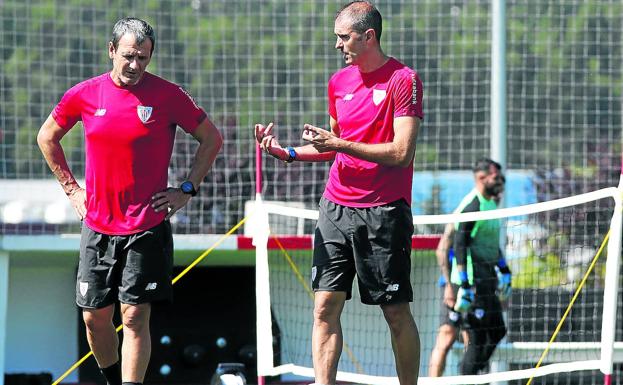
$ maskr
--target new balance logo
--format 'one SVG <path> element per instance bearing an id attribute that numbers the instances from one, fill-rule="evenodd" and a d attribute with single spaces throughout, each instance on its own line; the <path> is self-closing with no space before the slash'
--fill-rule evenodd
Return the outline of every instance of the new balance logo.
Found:
<path id="1" fill-rule="evenodd" d="M 106 113 L 106 109 L 102 108 L 95 110 L 94 116 L 104 116 Z"/>
<path id="2" fill-rule="evenodd" d="M 399 290 L 399 284 L 389 284 L 386 289 L 387 292 L 395 292 Z"/>
<path id="3" fill-rule="evenodd" d="M 154 283 L 148 283 L 145 289 L 145 291 L 151 290 L 155 290 L 157 287 L 157 283 L 153 282 Z"/>
<path id="4" fill-rule="evenodd" d="M 343 99 L 345 101 L 349 101 L 353 99 L 354 95 L 355 94 L 346 94 Z"/>

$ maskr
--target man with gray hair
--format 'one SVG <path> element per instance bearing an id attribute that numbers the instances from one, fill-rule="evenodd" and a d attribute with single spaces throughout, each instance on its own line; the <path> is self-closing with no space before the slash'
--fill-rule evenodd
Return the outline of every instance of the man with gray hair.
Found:
<path id="1" fill-rule="evenodd" d="M 413 225 L 410 203 L 416 140 L 423 113 L 422 108 L 422 84 L 416 72 L 383 52 L 380 45 L 382 21 L 380 12 L 369 1 L 354 1 L 342 7 L 336 16 L 334 25 L 335 47 L 341 54 L 347 66 L 334 74 L 329 81 L 328 92 L 329 131 L 306 123 L 303 128 L 303 138 L 310 144 L 297 147 L 281 147 L 272 131 L 273 124 L 255 126 L 255 137 L 265 152 L 284 161 L 333 161 L 325 191 L 319 205 L 319 217 L 315 233 L 311 280 L 314 291 L 314 319 L 312 337 L 312 351 L 316 385 L 335 385 L 339 358 L 342 350 L 343 338 L 340 317 L 346 301 L 352 297 L 352 285 L 356 276 L 362 303 L 380 307 L 389 327 L 398 378 L 401 385 L 416 385 L 419 371 L 420 347 L 419 334 L 409 306 L 414 297 L 410 280 Z"/>
<path id="2" fill-rule="evenodd" d="M 82 309 L 89 344 L 108 385 L 130 385 L 143 383 L 151 352 L 149 322 L 152 303 L 172 300 L 173 241 L 169 219 L 195 195 L 222 145 L 222 137 L 203 109 L 199 107 L 183 88 L 146 71 L 155 46 L 155 36 L 152 27 L 144 21 L 136 18 L 123 18 L 115 24 L 107 50 L 113 66 L 111 71 L 79 83 L 67 91 L 40 129 L 37 139 L 44 157 L 83 223 L 76 289 L 76 302 Z M 167 188 L 169 166 L 177 125 L 200 142 L 186 180 L 177 188 Z M 86 156 L 85 187 L 81 187 L 70 170 L 60 141 L 80 119 L 84 128 Z M 119 301 L 124 335 L 119 358 L 119 340 L 112 321 L 115 301 Z"/>

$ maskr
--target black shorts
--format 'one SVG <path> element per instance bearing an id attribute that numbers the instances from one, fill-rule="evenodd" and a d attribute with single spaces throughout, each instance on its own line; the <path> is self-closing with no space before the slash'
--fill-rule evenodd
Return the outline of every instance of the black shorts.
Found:
<path id="1" fill-rule="evenodd" d="M 446 305 L 443 299 L 444 295 L 445 287 L 443 286 L 441 287 L 440 316 L 440 325 L 445 325 L 446 324 L 458 329 L 464 326 L 463 323 L 463 317 L 461 313 L 455 311 L 451 308 Z M 458 285 L 452 284 L 455 296 L 458 290 Z"/>
<path id="2" fill-rule="evenodd" d="M 117 236 L 98 233 L 83 225 L 81 234 L 80 257 L 76 287 L 76 302 L 79 307 L 93 309 L 102 308 L 112 304 L 118 299 L 121 303 L 134 305 L 138 304 L 172 300 L 173 242 L 171 227 L 169 221 L 165 221 L 149 230 L 125 236 Z"/>
<path id="3" fill-rule="evenodd" d="M 351 298 L 353 280 L 356 274 L 362 302 L 366 304 L 384 304 L 409 302 L 413 300 L 413 293 L 410 281 L 411 259 L 411 246 L 413 230 L 413 221 L 410 207 L 403 199 L 386 205 L 364 208 L 354 208 L 341 206 L 322 197 L 319 207 L 319 218 L 315 232 L 312 271 L 312 288 L 316 291 L 342 291 L 347 293 L 347 299 Z"/>
<path id="4" fill-rule="evenodd" d="M 464 329 L 476 331 L 485 331 L 489 329 L 505 328 L 501 303 L 498 297 L 494 292 L 478 295 L 477 291 L 474 302 L 468 313 L 466 318 L 462 325 Z"/>

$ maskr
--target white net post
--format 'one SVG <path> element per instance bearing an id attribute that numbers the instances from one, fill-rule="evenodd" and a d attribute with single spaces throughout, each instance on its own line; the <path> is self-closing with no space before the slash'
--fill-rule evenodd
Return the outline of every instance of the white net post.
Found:
<path id="1" fill-rule="evenodd" d="M 257 345 L 257 366 L 258 376 L 263 376 L 270 375 L 270 371 L 273 367 L 272 328 L 270 301 L 269 274 L 267 249 L 268 237 L 268 215 L 263 206 L 261 195 L 259 193 L 256 197 L 254 216 L 253 243 L 256 248 L 256 321 Z"/>
<path id="2" fill-rule="evenodd" d="M 5 357 L 8 352 L 5 350 L 6 338 L 7 338 L 6 333 L 8 301 L 9 262 L 9 253 L 0 250 L 0 374 L 5 373 Z M 0 375 L 0 385 L 4 385 L 4 375 Z"/>
<path id="3" fill-rule="evenodd" d="M 258 383 L 263 383 L 263 377 L 270 374 L 270 369 L 274 368 L 273 355 L 273 342 L 270 297 L 268 255 L 268 251 L 267 247 L 269 234 L 268 215 L 263 203 L 261 191 L 262 187 L 262 155 L 258 144 L 256 144 L 256 190 L 254 210 L 251 218 L 252 222 L 251 229 L 253 236 L 253 244 L 256 249 L 256 316 L 257 350 L 257 367 Z"/>
<path id="4" fill-rule="evenodd" d="M 623 213 L 622 199 L 623 189 L 623 177 L 618 186 L 618 194 L 614 195 L 615 206 L 610 228 L 610 236 L 608 244 L 604 293 L 603 317 L 602 322 L 601 361 L 601 371 L 605 377 L 605 385 L 611 384 L 611 376 L 613 371 L 614 351 L 614 345 L 616 330 L 617 309 L 621 250 L 622 221 Z"/>

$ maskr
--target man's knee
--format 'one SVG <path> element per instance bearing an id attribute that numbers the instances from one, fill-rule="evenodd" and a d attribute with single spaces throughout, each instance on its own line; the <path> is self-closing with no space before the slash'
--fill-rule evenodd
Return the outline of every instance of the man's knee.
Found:
<path id="1" fill-rule="evenodd" d="M 462 364 L 461 365 L 461 374 L 464 375 L 474 375 L 478 374 L 479 370 L 479 366 L 476 362 L 463 360 Z"/>
<path id="2" fill-rule="evenodd" d="M 142 330 L 149 325 L 150 308 L 149 304 L 143 304 L 141 305 L 122 305 L 122 320 L 124 328 L 138 332 Z"/>
<path id="3" fill-rule="evenodd" d="M 342 310 L 346 299 L 346 293 L 342 292 L 336 292 L 320 291 L 315 293 L 314 306 L 314 319 L 318 321 L 329 322 L 339 319 Z"/>
<path id="4" fill-rule="evenodd" d="M 448 351 L 454 343 L 457 337 L 457 330 L 452 326 L 447 324 L 443 324 L 445 325 L 440 326 L 438 333 L 436 344 L 436 348 L 441 350 Z"/>
<path id="5" fill-rule="evenodd" d="M 461 374 L 466 375 L 473 375 L 478 374 L 478 372 L 486 367 L 488 359 L 486 350 L 483 346 L 469 345 L 465 353 L 463 360 L 461 364 Z"/>
<path id="6" fill-rule="evenodd" d="M 112 324 L 112 318 L 114 310 L 113 305 L 102 309 L 83 309 L 82 315 L 84 323 L 88 331 L 96 331 L 101 329 L 110 327 Z"/>
<path id="7" fill-rule="evenodd" d="M 411 326 L 415 324 L 409 308 L 409 303 L 399 303 L 401 304 L 382 305 L 381 307 L 385 318 L 389 326 L 392 330 L 399 331 Z"/>
<path id="8" fill-rule="evenodd" d="M 507 332 L 505 327 L 497 327 L 499 328 L 494 328 L 491 332 L 491 338 L 493 345 L 496 345 L 503 339 Z"/>

